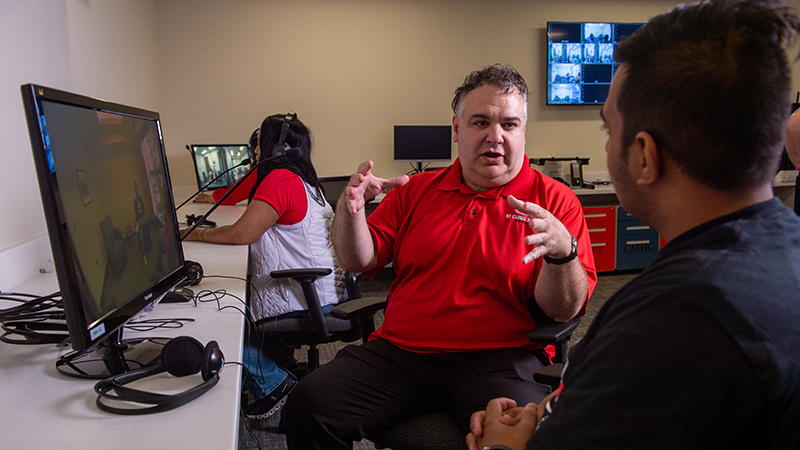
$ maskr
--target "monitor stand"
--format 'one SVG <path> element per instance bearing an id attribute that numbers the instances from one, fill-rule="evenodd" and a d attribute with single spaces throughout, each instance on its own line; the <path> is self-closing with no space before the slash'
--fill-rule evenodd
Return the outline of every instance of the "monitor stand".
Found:
<path id="1" fill-rule="evenodd" d="M 63 374 L 74 377 L 93 379 L 103 379 L 131 371 L 139 368 L 158 363 L 160 359 L 161 351 L 170 338 L 149 338 L 121 339 L 121 330 L 91 349 L 71 352 L 60 357 L 56 362 L 57 369 Z"/>

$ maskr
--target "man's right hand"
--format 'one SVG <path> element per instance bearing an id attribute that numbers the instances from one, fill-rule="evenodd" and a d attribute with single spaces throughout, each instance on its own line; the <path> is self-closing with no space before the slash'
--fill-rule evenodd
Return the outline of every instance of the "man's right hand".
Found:
<path id="1" fill-rule="evenodd" d="M 352 176 L 348 185 L 343 192 L 342 200 L 344 200 L 347 211 L 354 215 L 364 208 L 367 200 L 376 197 L 384 190 L 402 186 L 408 182 L 409 177 L 406 175 L 391 179 L 385 179 L 374 176 L 371 171 L 374 165 L 373 161 L 367 161 L 360 164 L 357 172 Z"/>

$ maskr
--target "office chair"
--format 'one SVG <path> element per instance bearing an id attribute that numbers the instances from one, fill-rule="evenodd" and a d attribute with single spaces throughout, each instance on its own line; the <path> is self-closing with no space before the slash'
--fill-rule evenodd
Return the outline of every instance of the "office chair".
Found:
<path id="1" fill-rule="evenodd" d="M 394 450 L 456 450 L 465 448 L 465 437 L 461 433 L 455 423 L 446 412 L 433 412 L 409 419 L 378 435 L 366 437 L 379 449 L 390 448 Z M 580 321 L 580 317 L 576 317 L 566 322 L 560 323 L 554 321 L 548 317 L 535 305 L 530 305 L 529 309 L 532 315 L 537 322 L 537 326 L 529 333 L 529 339 L 544 346 L 554 345 L 556 353 L 553 364 L 545 366 L 534 374 L 534 381 L 556 388 L 560 383 L 561 370 L 566 357 L 567 344 Z"/>
<path id="2" fill-rule="evenodd" d="M 360 338 L 365 340 L 374 329 L 374 314 L 384 308 L 386 301 L 386 297 L 376 297 L 360 298 L 356 285 L 357 275 L 345 272 L 345 301 L 336 306 L 328 315 L 324 313 L 320 304 L 314 283 L 317 278 L 328 275 L 333 271 L 329 268 L 304 268 L 274 271 L 269 274 L 274 278 L 290 278 L 300 283 L 309 309 L 305 311 L 296 311 L 269 318 L 262 319 L 256 323 L 257 330 L 263 336 L 277 336 L 288 345 L 298 348 L 303 345 L 309 346 L 306 373 L 319 367 L 319 354 L 318 345 L 337 341 L 352 342 Z"/>
<path id="3" fill-rule="evenodd" d="M 335 211 L 337 202 L 339 197 L 348 184 L 351 176 L 320 177 L 318 180 L 323 192 L 323 194 L 326 200 L 332 207 Z"/>

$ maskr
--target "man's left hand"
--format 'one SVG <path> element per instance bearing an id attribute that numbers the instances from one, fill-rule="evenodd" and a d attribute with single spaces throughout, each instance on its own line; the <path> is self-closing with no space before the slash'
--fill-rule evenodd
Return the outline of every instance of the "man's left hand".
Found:
<path id="1" fill-rule="evenodd" d="M 529 217 L 528 224 L 536 233 L 525 237 L 525 244 L 535 246 L 533 250 L 523 257 L 523 264 L 527 264 L 545 255 L 555 259 L 563 258 L 569 255 L 572 250 L 571 234 L 561 222 L 547 210 L 536 204 L 519 200 L 509 195 L 507 199 L 510 206 L 523 213 Z"/>

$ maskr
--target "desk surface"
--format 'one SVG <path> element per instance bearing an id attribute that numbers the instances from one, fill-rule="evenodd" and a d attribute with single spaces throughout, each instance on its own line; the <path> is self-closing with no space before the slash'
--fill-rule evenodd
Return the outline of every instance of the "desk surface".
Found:
<path id="1" fill-rule="evenodd" d="M 227 363 L 221 373 L 221 380 L 212 390 L 188 404 L 167 412 L 140 416 L 119 416 L 100 411 L 95 404 L 94 381 L 68 377 L 59 373 L 55 366 L 56 358 L 70 350 L 50 345 L 23 346 L 0 343 L 0 396 L 2 400 L 3 448 L 47 448 L 70 449 L 101 448 L 132 448 L 155 449 L 190 448 L 237 449 L 238 443 L 241 366 Z M 148 318 L 167 318 L 190 317 L 196 320 L 176 330 L 141 332 L 125 330 L 124 337 L 190 335 L 205 344 L 212 340 L 217 341 L 228 363 L 241 361 L 244 320 L 242 313 L 230 308 L 219 311 L 216 303 L 179 303 L 175 304 L 159 304 Z M 190 242 L 184 244 L 185 258 L 202 263 L 206 275 L 245 276 L 247 269 L 247 246 L 216 246 L 212 244 Z M 143 389 L 169 394 L 182 391 L 201 383 L 200 375 L 179 378 L 164 374 L 142 380 L 131 385 Z M 244 301 L 246 288 L 243 280 L 207 277 L 194 289 L 196 295 L 202 289 L 214 290 L 223 289 Z M 17 292 L 46 294 L 59 290 L 54 272 L 37 276 L 12 289 Z M 212 216 L 220 224 L 230 223 L 241 215 L 244 206 L 226 206 L 218 209 Z M 180 209 L 180 214 L 200 213 L 210 205 L 193 204 Z M 242 302 L 229 296 L 221 299 L 221 304 L 242 308 Z"/>

